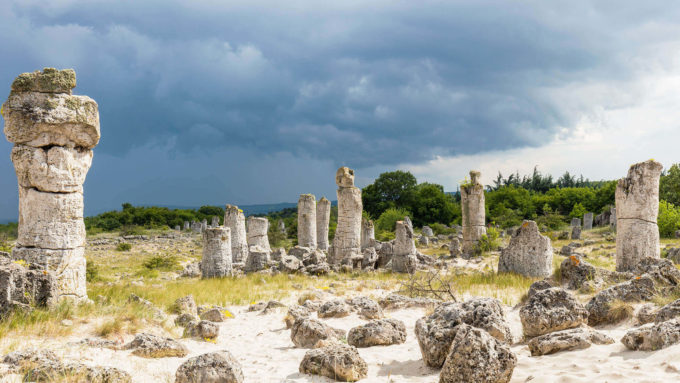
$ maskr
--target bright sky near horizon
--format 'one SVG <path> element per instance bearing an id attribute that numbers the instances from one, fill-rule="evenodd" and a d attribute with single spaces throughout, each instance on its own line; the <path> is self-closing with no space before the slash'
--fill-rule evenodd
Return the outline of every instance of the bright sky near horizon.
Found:
<path id="1" fill-rule="evenodd" d="M 420 181 L 437 182 L 452 192 L 471 168 L 483 171 L 482 181 L 489 184 L 498 171 L 528 173 L 537 165 L 540 171 L 557 177 L 566 171 L 595 180 L 622 178 L 630 164 L 654 158 L 667 167 L 679 161 L 680 128 L 680 6 L 660 1 L 573 1 L 565 3 L 538 1 L 395 1 L 391 0 L 326 2 L 305 0 L 279 1 L 77 0 L 5 0 L 0 3 L 0 87 L 8 94 L 11 82 L 20 73 L 48 67 L 76 69 L 78 85 L 73 93 L 88 95 L 99 103 L 102 138 L 85 185 L 86 215 L 120 207 L 121 203 L 191 206 L 228 203 L 251 204 L 296 201 L 299 194 L 310 193 L 335 199 L 334 173 L 339 165 L 356 169 L 358 187 L 370 183 L 380 172 L 398 169 L 410 170 Z M 18 201 L 16 179 L 9 156 L 12 144 L 0 139 L 0 220 L 16 218 Z"/>

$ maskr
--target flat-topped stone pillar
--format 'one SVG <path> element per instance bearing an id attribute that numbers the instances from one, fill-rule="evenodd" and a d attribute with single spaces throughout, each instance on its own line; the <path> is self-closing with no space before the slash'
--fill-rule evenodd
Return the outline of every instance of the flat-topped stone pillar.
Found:
<path id="1" fill-rule="evenodd" d="M 311 194 L 303 194 L 299 196 L 298 207 L 298 245 L 312 249 L 315 249 L 317 245 L 316 208 L 317 210 L 315 196 Z"/>
<path id="2" fill-rule="evenodd" d="M 72 69 L 60 70 L 46 68 L 41 72 L 23 73 L 13 81 L 8 99 L 2 106 L 1 110 L 5 123 L 4 132 L 8 141 L 14 144 L 11 154 L 17 176 L 19 191 L 19 215 L 18 236 L 12 254 L 14 260 L 22 260 L 36 268 L 53 274 L 57 285 L 56 300 L 66 298 L 78 301 L 86 299 L 86 261 L 84 255 L 86 235 L 83 219 L 83 184 L 92 162 L 93 154 L 92 149 L 98 144 L 100 137 L 98 103 L 86 96 L 71 95 L 71 91 L 76 85 L 76 74 Z"/>
<path id="3" fill-rule="evenodd" d="M 471 255 L 475 252 L 477 243 L 486 233 L 484 187 L 479 181 L 481 173 L 477 171 L 470 171 L 470 182 L 461 186 L 461 202 L 462 216 L 463 238 L 462 250 L 464 254 Z"/>
<path id="4" fill-rule="evenodd" d="M 258 246 L 262 249 L 267 252 L 271 252 L 270 245 L 268 239 L 268 234 L 269 222 L 266 217 L 261 217 L 249 216 L 247 222 L 247 240 L 248 246 Z"/>
<path id="5" fill-rule="evenodd" d="M 203 231 L 203 257 L 200 264 L 200 268 L 202 273 L 202 278 L 218 278 L 232 275 L 231 233 L 230 228 L 221 226 L 208 228 Z"/>
<path id="6" fill-rule="evenodd" d="M 394 272 L 405 273 L 414 273 L 416 268 L 417 261 L 416 252 L 416 248 L 414 238 L 412 222 L 410 220 L 408 216 L 402 221 L 397 221 L 395 229 L 395 239 L 393 247 L 392 268 Z"/>
<path id="7" fill-rule="evenodd" d="M 376 243 L 375 242 L 375 232 L 374 225 L 373 221 L 364 218 L 362 221 L 362 227 L 361 246 L 362 250 L 371 247 L 375 247 Z"/>
<path id="8" fill-rule="evenodd" d="M 320 250 L 327 251 L 329 247 L 329 228 L 331 209 L 331 202 L 323 196 L 317 203 L 316 212 L 316 230 L 317 248 Z"/>
<path id="9" fill-rule="evenodd" d="M 230 228 L 231 232 L 231 250 L 233 263 L 244 263 L 247 259 L 249 248 L 247 240 L 245 217 L 243 211 L 236 206 L 227 204 L 225 207 L 224 226 Z"/>
<path id="10" fill-rule="evenodd" d="M 583 219 L 583 229 L 586 230 L 591 230 L 593 226 L 593 213 L 591 212 L 587 212 L 589 213 L 585 213 Z"/>
<path id="11" fill-rule="evenodd" d="M 660 163 L 653 160 L 631 165 L 626 177 L 618 181 L 615 195 L 616 203 L 616 210 L 612 212 L 617 231 L 616 240 L 616 271 L 632 271 L 645 257 L 660 258 L 660 242 L 657 222 L 659 203 L 659 185 L 661 172 L 663 167 Z"/>

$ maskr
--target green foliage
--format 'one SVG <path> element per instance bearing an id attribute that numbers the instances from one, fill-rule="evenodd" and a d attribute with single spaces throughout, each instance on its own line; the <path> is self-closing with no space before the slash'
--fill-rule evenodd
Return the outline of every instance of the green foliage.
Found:
<path id="1" fill-rule="evenodd" d="M 569 217 L 574 218 L 582 218 L 587 211 L 583 205 L 579 202 L 574 205 L 570 213 L 569 212 Z"/>
<path id="2" fill-rule="evenodd" d="M 435 235 L 447 235 L 456 233 L 456 231 L 454 228 L 448 227 L 446 225 L 439 223 L 433 223 L 429 225 Z"/>
<path id="3" fill-rule="evenodd" d="M 380 215 L 380 216 L 375 222 L 375 230 L 378 232 L 386 232 L 384 231 L 394 232 L 397 221 L 403 220 L 406 216 L 410 216 L 410 212 L 406 210 L 402 209 L 390 208 Z"/>
<path id="4" fill-rule="evenodd" d="M 273 248 L 285 247 L 285 242 L 287 238 L 286 233 L 279 230 L 279 221 L 272 221 L 272 224 L 269 225 L 268 232 L 268 238 L 270 246 L 273 250 Z"/>
<path id="5" fill-rule="evenodd" d="M 96 282 L 101 280 L 101 279 L 98 266 L 92 262 L 88 261 L 86 263 L 86 281 L 89 282 Z"/>
<path id="6" fill-rule="evenodd" d="M 663 173 L 660 179 L 659 196 L 661 200 L 664 200 L 676 206 L 680 206 L 680 164 L 673 164 L 668 170 Z"/>
<path id="7" fill-rule="evenodd" d="M 123 236 L 131 236 L 144 235 L 148 232 L 142 227 L 135 225 L 125 225 L 120 228 L 120 235 Z"/>
<path id="8" fill-rule="evenodd" d="M 125 251 L 130 251 L 132 247 L 133 246 L 129 243 L 119 243 L 116 248 L 116 251 L 124 252 Z"/>
<path id="9" fill-rule="evenodd" d="M 659 204 L 659 213 L 657 222 L 658 222 L 660 236 L 666 238 L 673 238 L 676 230 L 680 230 L 680 208 L 667 201 L 661 200 Z"/>
<path id="10" fill-rule="evenodd" d="M 113 231 L 118 230 L 124 227 L 137 226 L 150 229 L 151 228 L 182 226 L 185 221 L 201 221 L 204 219 L 211 220 L 213 216 L 219 216 L 221 223 L 224 215 L 224 208 L 213 206 L 203 206 L 197 210 L 191 209 L 171 209 L 163 207 L 136 207 L 128 203 L 123 203 L 121 211 L 111 211 L 103 213 L 93 217 L 85 217 L 85 223 L 87 230 L 91 233 L 93 229 L 99 229 L 105 231 Z"/>
<path id="11" fill-rule="evenodd" d="M 490 228 L 487 228 L 487 233 L 482 236 L 476 245 L 476 253 L 482 253 L 490 251 L 493 251 L 498 249 L 500 245 L 499 236 L 499 231 L 491 226 Z"/>
<path id="12" fill-rule="evenodd" d="M 375 180 L 373 184 L 366 186 L 362 191 L 362 200 L 364 209 L 373 217 L 378 217 L 385 211 L 390 208 L 409 208 L 414 205 L 416 191 L 417 181 L 415 177 L 409 172 L 401 171 L 396 171 L 383 173 Z"/>
<path id="13" fill-rule="evenodd" d="M 173 255 L 157 255 L 144 262 L 143 265 L 146 269 L 153 270 L 157 270 L 172 271 L 177 269 L 179 265 L 179 260 L 177 256 Z"/>
<path id="14" fill-rule="evenodd" d="M 419 226 L 436 222 L 448 224 L 461 216 L 461 212 L 460 205 L 455 202 L 452 196 L 445 193 L 441 185 L 426 183 L 421 183 L 416 187 L 415 202 L 409 211 L 413 212 L 413 221 L 414 225 Z"/>

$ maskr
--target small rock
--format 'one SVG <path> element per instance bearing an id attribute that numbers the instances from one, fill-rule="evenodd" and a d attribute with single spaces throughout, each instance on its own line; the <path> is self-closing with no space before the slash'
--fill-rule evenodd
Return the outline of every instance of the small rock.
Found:
<path id="1" fill-rule="evenodd" d="M 566 351 L 579 350 L 588 348 L 593 344 L 603 345 L 606 344 L 613 344 L 614 340 L 608 336 L 599 332 L 585 328 L 578 328 L 554 332 L 536 337 L 529 341 L 528 346 L 532 356 L 547 355 L 562 351 Z"/>
<path id="2" fill-rule="evenodd" d="M 351 308 L 348 304 L 341 300 L 335 300 L 324 303 L 319 309 L 318 314 L 318 318 L 339 318 L 348 316 L 352 312 Z"/>
<path id="3" fill-rule="evenodd" d="M 579 303 L 573 295 L 560 288 L 550 288 L 536 292 L 520 310 L 520 317 L 523 327 L 524 335 L 528 337 L 533 337 L 556 331 L 577 327 L 587 322 L 588 313 L 581 303 Z"/>
<path id="4" fill-rule="evenodd" d="M 240 365 L 234 356 L 226 350 L 204 354 L 189 359 L 180 365 L 176 373 L 175 383 L 240 383 L 244 382 L 244 376 Z"/>
<path id="5" fill-rule="evenodd" d="M 366 377 L 368 368 L 366 363 L 361 357 L 355 347 L 344 344 L 332 344 L 325 347 L 310 350 L 305 355 L 300 365 L 299 369 L 300 373 L 327 377 L 335 380 L 353 382 Z"/>
<path id="6" fill-rule="evenodd" d="M 141 333 L 136 335 L 134 339 L 123 348 L 133 350 L 132 354 L 142 357 L 149 358 L 178 357 L 185 357 L 188 353 L 188 349 L 182 344 L 171 338 L 165 338 L 146 333 Z"/>
<path id="7" fill-rule="evenodd" d="M 187 324 L 185 328 L 183 336 L 185 337 L 198 338 L 206 340 L 212 340 L 216 339 L 219 335 L 219 326 L 213 322 L 205 320 L 199 321 L 192 321 Z"/>
<path id="8" fill-rule="evenodd" d="M 352 328 L 349 332 L 347 340 L 350 345 L 361 348 L 382 345 L 391 345 L 404 343 L 406 339 L 406 327 L 402 321 L 394 319 L 383 319 L 370 322 L 364 325 Z"/>
<path id="9" fill-rule="evenodd" d="M 291 339 L 295 346 L 299 348 L 312 348 L 319 340 L 332 338 L 339 339 L 344 337 L 344 331 L 331 328 L 331 327 L 317 320 L 313 319 L 304 318 L 296 321 L 291 328 Z"/>
<path id="10" fill-rule="evenodd" d="M 671 320 L 659 323 L 653 325 L 649 324 L 635 329 L 629 330 L 627 334 L 620 340 L 629 350 L 652 351 L 658 350 L 680 343 L 680 319 Z"/>

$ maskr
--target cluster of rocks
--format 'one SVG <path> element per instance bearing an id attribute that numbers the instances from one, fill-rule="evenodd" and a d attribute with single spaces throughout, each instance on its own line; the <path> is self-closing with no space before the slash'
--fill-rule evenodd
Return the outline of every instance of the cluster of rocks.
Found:
<path id="1" fill-rule="evenodd" d="M 5 123 L 4 131 L 8 141 L 14 144 L 11 154 L 17 176 L 19 188 L 19 217 L 18 236 L 11 257 L 19 264 L 27 266 L 29 270 L 22 270 L 14 266 L 2 270 L 8 276 L 2 280 L 0 288 L 10 295 L 3 294 L 5 300 L 14 300 L 18 291 L 17 280 L 26 280 L 31 287 L 26 290 L 44 290 L 49 284 L 56 299 L 68 298 L 78 301 L 87 298 L 86 291 L 84 246 L 86 233 L 83 218 L 83 184 L 92 162 L 94 147 L 98 144 L 100 137 L 99 115 L 97 103 L 89 97 L 72 95 L 71 91 L 77 84 L 74 70 L 60 70 L 46 68 L 41 72 L 23 73 L 13 81 L 9 97 L 2 107 L 2 113 Z M 29 271 L 38 270 L 53 275 L 53 280 Z M 45 304 L 57 300 L 41 299 Z M 3 301 L 3 309 L 8 308 Z"/>

